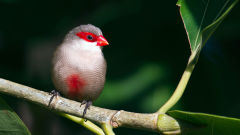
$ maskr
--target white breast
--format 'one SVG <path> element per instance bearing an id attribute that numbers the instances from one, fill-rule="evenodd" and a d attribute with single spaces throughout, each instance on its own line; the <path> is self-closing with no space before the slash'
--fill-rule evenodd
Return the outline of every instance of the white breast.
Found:
<path id="1" fill-rule="evenodd" d="M 83 96 L 78 100 L 82 100 L 86 98 L 89 98 L 89 100 L 93 100 L 97 98 L 101 92 L 103 88 L 105 81 L 106 67 L 106 63 L 103 55 L 101 50 L 99 46 L 96 46 L 96 43 L 87 43 L 83 41 L 75 41 L 59 47 L 56 52 L 53 61 L 53 77 L 54 83 L 56 88 L 63 92 L 65 94 L 67 94 L 68 89 L 65 83 L 64 79 L 68 76 L 72 74 L 79 74 L 85 81 L 86 79 L 87 84 L 84 88 L 84 96 Z"/>

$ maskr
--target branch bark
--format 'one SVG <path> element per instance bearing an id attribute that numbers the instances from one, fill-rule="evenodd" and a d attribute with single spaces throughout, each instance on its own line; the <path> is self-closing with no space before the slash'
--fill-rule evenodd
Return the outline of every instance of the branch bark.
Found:
<path id="1" fill-rule="evenodd" d="M 148 114 L 129 112 L 121 110 L 120 111 L 107 109 L 93 106 L 92 105 L 85 116 L 86 119 L 90 120 L 99 124 L 109 124 L 115 128 L 123 126 L 124 127 L 128 127 L 149 130 L 169 134 L 173 134 L 180 133 L 180 129 L 179 125 L 177 121 L 171 117 L 165 114 L 161 114 L 155 113 Z M 49 101 L 51 97 L 50 93 L 45 92 L 16 83 L 0 78 L 0 92 L 28 100 L 53 110 L 65 113 L 79 117 L 82 117 L 84 106 L 80 107 L 81 103 L 71 100 L 58 96 L 54 98 L 49 107 L 48 106 Z"/>

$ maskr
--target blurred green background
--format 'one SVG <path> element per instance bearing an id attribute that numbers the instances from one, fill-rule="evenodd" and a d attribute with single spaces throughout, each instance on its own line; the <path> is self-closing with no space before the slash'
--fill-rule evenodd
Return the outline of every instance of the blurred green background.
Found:
<path id="1" fill-rule="evenodd" d="M 108 68 L 107 73 L 107 81 L 103 92 L 94 105 L 111 109 L 122 110 L 145 113 L 151 113 L 157 111 L 160 106 L 167 100 L 174 90 L 185 68 L 190 52 L 189 45 L 184 27 L 175 1 L 141 0 L 117 0 L 113 1 L 107 0 L 102 1 L 98 0 L 85 1 L 79 0 L 67 0 L 69 1 L 55 0 L 50 1 L 46 0 L 39 1 L 23 0 L 0 0 L 0 77 L 35 88 L 46 91 L 50 91 L 54 89 L 51 79 L 50 73 L 51 67 L 51 58 L 54 50 L 62 41 L 67 32 L 78 25 L 91 23 L 101 28 L 110 45 L 104 48 L 104 54 L 107 61 Z M 239 46 L 240 44 L 240 9 L 238 4 L 220 26 L 203 49 L 197 65 L 190 80 L 185 93 L 180 101 L 173 109 L 178 109 L 195 112 L 201 112 L 240 118 L 240 102 L 239 98 L 240 92 L 240 60 Z M 77 135 L 84 134 L 93 134 L 93 133 L 70 121 L 57 115 L 51 111 L 40 106 L 6 95 L 0 94 L 19 115 L 31 131 L 33 135 L 60 135 L 73 134 Z M 114 129 L 117 134 L 131 135 L 136 134 L 140 135 L 153 134 L 157 133 L 125 128 Z"/>

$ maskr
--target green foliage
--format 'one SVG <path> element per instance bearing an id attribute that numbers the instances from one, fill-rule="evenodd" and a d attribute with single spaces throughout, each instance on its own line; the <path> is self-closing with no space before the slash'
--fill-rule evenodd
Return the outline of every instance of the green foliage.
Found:
<path id="1" fill-rule="evenodd" d="M 205 44 L 209 38 L 219 25 L 227 15 L 238 1 L 239 0 L 217 0 L 219 1 L 211 0 L 179 0 L 177 4 L 180 8 L 180 12 L 185 26 L 186 31 L 188 35 L 189 42 L 191 47 L 191 51 L 200 51 L 201 49 Z"/>
<path id="2" fill-rule="evenodd" d="M 31 135 L 27 128 L 15 112 L 0 98 L 0 135 Z"/>
<path id="3" fill-rule="evenodd" d="M 226 117 L 208 114 L 200 113 L 194 113 L 190 112 L 178 111 L 174 110 L 176 111 L 169 111 L 168 113 L 169 115 L 182 121 L 183 122 L 186 122 L 194 125 L 188 129 L 187 129 L 183 127 L 183 134 L 186 135 L 239 135 L 240 131 L 240 119 Z M 184 124 L 183 123 L 180 125 L 184 126 Z"/>
<path id="4" fill-rule="evenodd" d="M 220 1 L 208 0 L 195 1 L 189 0 L 179 0 L 177 4 L 180 6 L 180 11 L 185 27 L 186 31 L 188 35 L 189 41 L 191 47 L 192 55 L 190 56 L 190 60 L 197 59 L 199 55 L 201 50 L 209 38 L 226 16 L 230 11 L 236 4 L 239 0 L 218 0 Z M 208 134 L 215 135 L 238 135 L 240 131 L 239 127 L 240 125 L 240 119 L 224 117 L 222 116 L 213 115 L 201 113 L 197 113 L 178 111 L 171 111 L 167 113 L 173 117 L 182 121 L 191 124 L 191 126 L 185 124 L 180 122 L 183 134 L 196 135 Z M 193 63 L 195 65 L 197 61 Z M 188 127 L 189 129 L 185 128 Z"/>

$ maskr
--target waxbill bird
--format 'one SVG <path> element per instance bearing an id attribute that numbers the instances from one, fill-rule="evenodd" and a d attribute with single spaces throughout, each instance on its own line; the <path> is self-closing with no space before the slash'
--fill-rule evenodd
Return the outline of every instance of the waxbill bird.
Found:
<path id="1" fill-rule="evenodd" d="M 106 71 L 106 62 L 102 52 L 102 47 L 108 45 L 107 40 L 103 36 L 102 32 L 99 28 L 89 24 L 86 25 L 81 25 L 73 29 L 66 35 L 64 40 L 60 46 L 56 50 L 52 62 L 53 66 L 52 71 L 52 79 L 56 89 L 71 99 L 79 101 L 86 105 L 83 114 L 83 118 L 86 113 L 86 111 L 93 101 L 97 99 L 104 87 Z"/>

